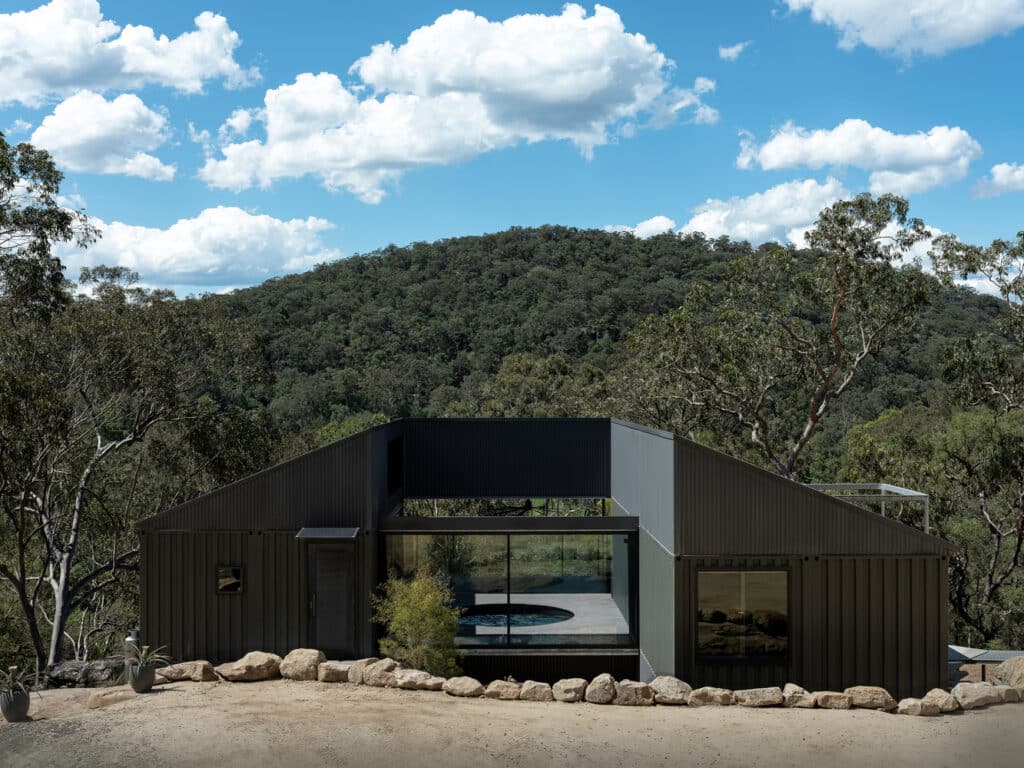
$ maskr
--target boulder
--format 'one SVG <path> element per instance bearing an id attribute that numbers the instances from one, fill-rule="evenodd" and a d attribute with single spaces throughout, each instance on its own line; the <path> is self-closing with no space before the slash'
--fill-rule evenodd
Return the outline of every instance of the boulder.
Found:
<path id="1" fill-rule="evenodd" d="M 1002 702 L 1002 696 L 992 685 L 986 682 L 968 683 L 963 682 L 956 685 L 951 692 L 962 709 L 967 710 Z"/>
<path id="2" fill-rule="evenodd" d="M 400 668 L 393 671 L 396 687 L 407 690 L 423 690 L 423 687 L 432 677 L 429 673 L 421 670 L 409 669 Z"/>
<path id="3" fill-rule="evenodd" d="M 942 713 L 955 711 L 960 708 L 957 700 L 948 692 L 940 688 L 936 688 L 931 690 L 923 697 L 922 701 L 936 705 Z"/>
<path id="4" fill-rule="evenodd" d="M 741 706 L 752 707 L 767 707 L 782 705 L 784 700 L 782 690 L 777 687 L 764 687 L 760 688 L 738 690 L 734 691 L 735 703 Z"/>
<path id="5" fill-rule="evenodd" d="M 98 709 L 135 698 L 137 695 L 130 686 L 119 686 L 98 689 L 91 694 L 87 702 L 87 708 L 92 709 Z"/>
<path id="6" fill-rule="evenodd" d="M 735 704 L 735 699 L 732 691 L 725 689 L 715 687 L 705 686 L 692 691 L 688 699 L 688 706 L 694 707 L 714 705 L 724 706 Z"/>
<path id="7" fill-rule="evenodd" d="M 92 687 L 116 682 L 123 677 L 124 669 L 124 657 L 116 656 L 88 661 L 66 661 L 47 668 L 43 676 L 46 687 Z"/>
<path id="8" fill-rule="evenodd" d="M 692 690 L 688 684 L 673 676 L 663 675 L 655 678 L 650 684 L 655 694 L 655 701 L 660 704 L 673 705 L 685 705 Z"/>
<path id="9" fill-rule="evenodd" d="M 291 680 L 308 681 L 316 680 L 318 676 L 318 669 L 320 664 L 326 661 L 326 655 L 317 649 L 296 649 L 288 653 L 280 663 L 280 674 L 283 678 Z"/>
<path id="10" fill-rule="evenodd" d="M 594 678 L 587 686 L 584 695 L 585 700 L 590 703 L 599 704 L 607 704 L 611 703 L 615 696 L 615 680 L 609 673 L 603 673 Z"/>
<path id="11" fill-rule="evenodd" d="M 488 698 L 503 700 L 518 700 L 520 697 L 520 692 L 521 686 L 517 683 L 504 680 L 495 680 L 488 685 L 484 692 L 484 696 Z"/>
<path id="12" fill-rule="evenodd" d="M 282 658 L 276 654 L 254 651 L 248 653 L 240 659 L 234 662 L 225 663 L 215 667 L 215 672 L 221 677 L 232 682 L 240 682 L 259 681 L 278 677 Z"/>
<path id="13" fill-rule="evenodd" d="M 792 708 L 813 708 L 816 706 L 814 696 L 803 688 L 793 683 L 787 683 L 782 690 L 783 700 L 783 705 Z"/>
<path id="14" fill-rule="evenodd" d="M 375 687 L 397 687 L 397 682 L 394 672 L 398 667 L 398 663 L 390 658 L 385 658 L 366 666 L 363 673 L 363 684 Z"/>
<path id="15" fill-rule="evenodd" d="M 1008 685 L 997 685 L 993 687 L 999 694 L 1003 703 L 1018 703 L 1020 700 L 1020 695 L 1016 689 Z"/>
<path id="16" fill-rule="evenodd" d="M 891 711 L 897 709 L 897 703 L 886 689 L 876 686 L 854 686 L 845 689 L 844 693 L 849 696 L 853 707 L 879 710 L 884 711 Z"/>
<path id="17" fill-rule="evenodd" d="M 833 691 L 820 691 L 813 694 L 814 700 L 817 707 L 831 709 L 848 709 L 852 708 L 852 700 L 847 694 Z"/>
<path id="18" fill-rule="evenodd" d="M 582 678 L 570 678 L 557 681 L 552 688 L 553 698 L 558 701 L 571 703 L 581 701 L 585 694 L 588 684 L 586 680 Z"/>
<path id="19" fill-rule="evenodd" d="M 211 663 L 205 660 L 184 662 L 159 668 L 155 672 L 155 684 L 160 684 L 183 681 L 202 682 L 214 682 L 218 679 Z"/>
<path id="20" fill-rule="evenodd" d="M 348 675 L 352 662 L 346 661 L 332 661 L 321 662 L 318 667 L 317 679 L 321 682 L 335 683 L 340 682 L 348 682 L 349 678 Z"/>
<path id="21" fill-rule="evenodd" d="M 940 708 L 936 703 L 922 699 L 912 698 L 906 698 L 899 701 L 897 707 L 897 713 L 900 714 L 916 716 L 934 716 L 940 714 Z"/>
<path id="22" fill-rule="evenodd" d="M 479 697 L 483 695 L 485 690 L 482 684 L 477 680 L 471 677 L 465 676 L 459 676 L 448 679 L 443 685 L 442 690 L 449 695 L 460 697 Z"/>
<path id="23" fill-rule="evenodd" d="M 554 700 L 554 698 L 551 686 L 547 683 L 528 680 L 522 684 L 519 697 L 522 700 L 544 702 L 549 702 Z"/>
<path id="24" fill-rule="evenodd" d="M 1024 689 L 1024 656 L 1018 656 L 1009 659 L 999 664 L 992 675 L 993 679 L 1004 685 L 1008 685 L 1017 689 Z"/>
<path id="25" fill-rule="evenodd" d="M 614 704 L 624 706 L 652 706 L 655 702 L 655 693 L 652 687 L 646 683 L 627 680 L 622 680 L 615 683 L 615 693 Z"/>
<path id="26" fill-rule="evenodd" d="M 364 671 L 366 667 L 380 660 L 378 657 L 370 657 L 353 662 L 350 666 L 348 673 L 348 682 L 356 684 L 363 684 L 364 680 Z"/>

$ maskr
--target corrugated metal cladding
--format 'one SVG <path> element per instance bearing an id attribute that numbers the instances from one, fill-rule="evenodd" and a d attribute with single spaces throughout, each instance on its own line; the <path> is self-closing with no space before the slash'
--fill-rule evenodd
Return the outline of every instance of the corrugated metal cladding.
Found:
<path id="1" fill-rule="evenodd" d="M 810 690 L 840 690 L 853 685 L 881 685 L 897 698 L 922 695 L 931 688 L 944 686 L 946 677 L 945 658 L 948 630 L 947 597 L 947 561 L 940 557 L 839 557 L 817 558 L 684 558 L 678 566 L 678 609 L 685 625 L 677 646 L 677 674 L 693 685 L 712 685 L 734 689 L 797 683 Z M 789 572 L 790 662 L 782 664 L 696 664 L 693 642 L 696 611 L 696 575 L 700 569 L 777 569 Z"/>
<path id="2" fill-rule="evenodd" d="M 141 522 L 139 530 L 250 530 L 297 529 L 302 527 L 369 526 L 372 495 L 370 474 L 373 432 L 364 432 L 226 486 Z"/>
<path id="3" fill-rule="evenodd" d="M 609 497 L 609 420 L 602 419 L 410 419 L 403 421 L 404 461 L 404 494 L 408 497 L 433 498 L 475 497 Z"/>
<path id="4" fill-rule="evenodd" d="M 675 471 L 673 438 L 671 434 L 630 425 L 612 420 L 610 426 L 611 477 L 611 496 L 627 514 L 639 518 L 641 526 L 669 552 L 675 553 L 675 513 L 673 476 Z"/>
<path id="5" fill-rule="evenodd" d="M 218 663 L 236 659 L 248 651 L 259 650 L 284 654 L 307 643 L 308 613 L 306 549 L 290 532 L 223 532 L 181 533 L 161 532 L 142 535 L 142 638 L 149 646 L 167 646 L 167 652 L 174 660 L 203 659 Z M 237 594 L 219 594 L 216 589 L 217 566 L 242 566 L 242 591 Z"/>
<path id="6" fill-rule="evenodd" d="M 638 533 L 638 575 L 637 604 L 639 646 L 654 674 L 673 674 L 675 667 L 676 631 L 675 580 L 676 561 L 674 557 L 663 549 L 645 528 Z"/>
<path id="7" fill-rule="evenodd" d="M 485 656 L 467 656 L 461 662 L 464 673 L 485 682 L 510 676 L 521 682 L 529 679 L 552 684 L 561 679 L 581 677 L 589 680 L 601 673 L 609 673 L 616 679 L 639 679 L 639 656 L 635 654 L 582 655 L 576 654 L 556 654 L 532 655 Z"/>
<path id="8" fill-rule="evenodd" d="M 943 554 L 952 548 L 946 542 L 876 513 L 839 500 L 689 441 L 676 438 L 676 503 L 681 553 L 696 555 L 840 555 Z"/>

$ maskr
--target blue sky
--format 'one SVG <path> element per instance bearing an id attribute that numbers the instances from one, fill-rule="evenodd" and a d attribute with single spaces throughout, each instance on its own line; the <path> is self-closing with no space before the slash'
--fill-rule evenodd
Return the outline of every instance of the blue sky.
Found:
<path id="1" fill-rule="evenodd" d="M 65 190 L 106 232 L 90 254 L 65 253 L 69 266 L 99 262 L 133 265 L 147 284 L 173 287 L 180 292 L 223 290 L 380 246 L 549 223 L 586 227 L 637 226 L 641 235 L 671 227 L 757 240 L 797 238 L 825 203 L 865 190 L 902 192 L 929 225 L 980 243 L 1024 230 L 1024 146 L 1020 140 L 1024 0 L 937 0 L 928 4 L 877 0 L 796 0 L 696 3 L 617 2 L 573 8 L 556 3 L 298 3 L 206 2 L 145 3 L 56 0 L 49 4 L 13 2 L 0 8 L 0 70 L 0 127 L 12 141 L 30 140 L 51 150 L 66 172 Z"/>

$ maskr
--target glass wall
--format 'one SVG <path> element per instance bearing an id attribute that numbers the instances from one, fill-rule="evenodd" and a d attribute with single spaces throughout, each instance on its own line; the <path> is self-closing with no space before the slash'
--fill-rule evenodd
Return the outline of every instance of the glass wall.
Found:
<path id="1" fill-rule="evenodd" d="M 408 497 L 403 500 L 401 508 L 397 514 L 406 517 L 582 517 L 604 517 L 609 515 L 610 500 L 601 498 L 532 498 L 480 499 L 476 498 L 442 499 L 412 498 Z"/>
<path id="2" fill-rule="evenodd" d="M 432 534 L 393 534 L 386 537 L 386 565 L 404 577 L 414 574 L 422 564 L 446 578 L 451 583 L 457 605 L 464 611 L 460 620 L 459 644 L 466 646 L 631 646 L 631 604 L 631 552 L 633 544 L 629 534 L 538 534 L 534 535 Z"/>
<path id="3" fill-rule="evenodd" d="M 771 661 L 787 657 L 789 652 L 788 593 L 788 574 L 784 571 L 699 571 L 697 587 L 697 628 L 696 655 L 698 660 L 709 661 L 734 659 L 744 661 Z"/>

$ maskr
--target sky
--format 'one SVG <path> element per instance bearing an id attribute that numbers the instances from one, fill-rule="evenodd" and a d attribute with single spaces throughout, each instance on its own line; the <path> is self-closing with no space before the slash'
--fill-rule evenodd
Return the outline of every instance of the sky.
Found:
<path id="1" fill-rule="evenodd" d="M 49 151 L 65 174 L 64 203 L 85 210 L 104 234 L 90 250 L 61 249 L 71 279 L 82 265 L 117 264 L 134 268 L 145 285 L 173 288 L 179 295 L 226 291 L 383 246 L 546 224 L 630 230 L 642 238 L 670 230 L 796 243 L 822 207 L 864 191 L 901 193 L 929 226 L 980 244 L 1024 230 L 1024 98 L 1024 0 L 722 0 L 712 3 L 612 2 L 608 6 L 529 2 L 315 2 L 54 0 L 0 3 L 0 129 L 11 142 L 28 141 Z"/>

